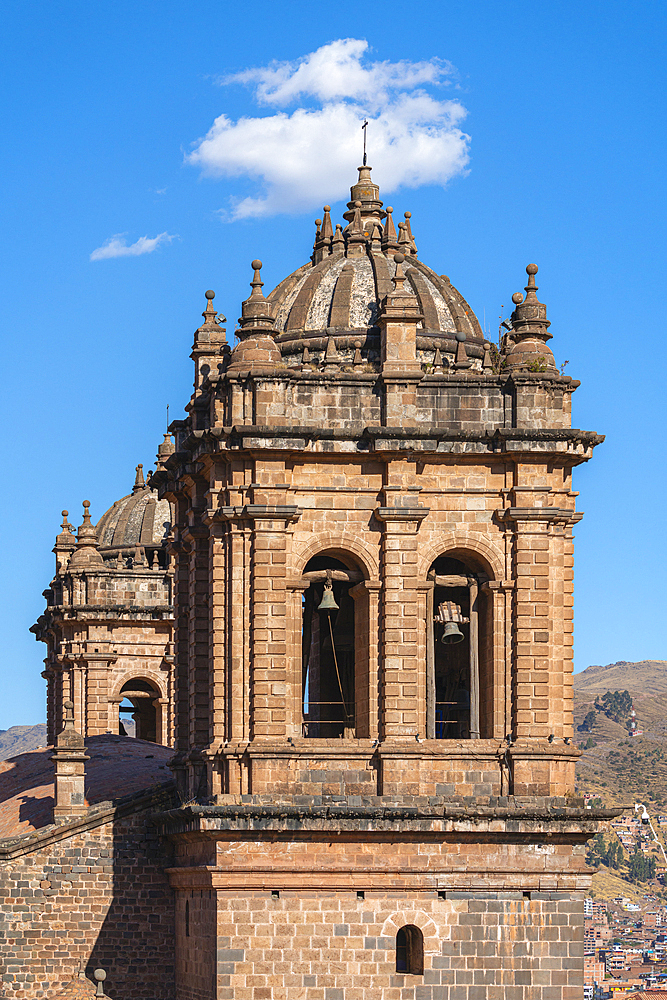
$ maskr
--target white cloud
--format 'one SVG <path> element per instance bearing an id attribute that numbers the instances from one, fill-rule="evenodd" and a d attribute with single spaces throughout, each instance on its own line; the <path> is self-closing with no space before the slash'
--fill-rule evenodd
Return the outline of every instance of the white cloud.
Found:
<path id="1" fill-rule="evenodd" d="M 374 175 L 384 195 L 399 188 L 444 183 L 466 170 L 469 138 L 459 127 L 467 113 L 459 101 L 437 97 L 425 90 L 451 82 L 452 66 L 439 59 L 416 63 L 362 62 L 369 46 L 365 40 L 347 39 L 330 43 L 294 63 L 281 63 L 262 68 L 245 70 L 223 80 L 224 85 L 236 82 L 254 85 L 256 102 L 283 107 L 299 99 L 303 105 L 290 113 L 281 110 L 263 117 L 242 117 L 234 121 L 222 113 L 187 159 L 212 177 L 251 177 L 259 182 L 260 194 L 233 201 L 227 216 L 236 219 L 309 209 L 344 197 L 355 178 L 354 168 L 361 159 L 361 121 L 368 116 L 369 163 L 375 168 Z"/>
<path id="2" fill-rule="evenodd" d="M 100 247 L 94 250 L 89 256 L 91 261 L 129 256 L 137 256 L 154 252 L 161 244 L 170 242 L 177 237 L 164 232 L 153 238 L 146 236 L 140 238 L 134 243 L 128 245 L 124 234 L 117 234 L 111 237 Z"/>

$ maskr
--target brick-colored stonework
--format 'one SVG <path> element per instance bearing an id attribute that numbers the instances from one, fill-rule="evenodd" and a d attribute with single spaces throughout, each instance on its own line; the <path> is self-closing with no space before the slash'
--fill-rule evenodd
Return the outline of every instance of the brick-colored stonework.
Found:
<path id="1" fill-rule="evenodd" d="M 3 763 L 0 784 L 2 819 L 0 846 L 0 956 L 3 996 L 14 998 L 52 997 L 61 991 L 83 962 L 91 979 L 94 968 L 104 967 L 108 975 L 105 988 L 111 997 L 171 999 L 174 994 L 173 947 L 174 919 L 173 898 L 165 872 L 171 855 L 149 818 L 154 811 L 172 803 L 170 775 L 165 766 L 171 751 L 147 742 L 100 735 L 87 740 L 87 799 L 90 805 L 85 815 L 53 826 L 53 765 L 48 762 L 49 750 L 38 750 Z"/>
<path id="2" fill-rule="evenodd" d="M 132 705 L 137 737 L 172 746 L 173 742 L 172 568 L 164 545 L 171 526 L 171 509 L 144 481 L 142 466 L 138 466 L 134 492 L 113 505 L 93 529 L 87 500 L 84 504 L 84 522 L 75 538 L 65 510 L 62 527 L 55 544 L 56 574 L 45 593 L 47 608 L 32 630 L 47 646 L 44 675 L 47 682 L 47 732 L 50 745 L 65 723 L 64 702 L 73 702 L 75 727 L 84 737 L 119 732 L 128 714 L 118 708 L 124 700 Z M 158 452 L 158 467 L 174 447 L 167 434 Z"/>
<path id="3" fill-rule="evenodd" d="M 570 401 L 578 382 L 559 373 L 548 344 L 549 325 L 530 264 L 500 352 L 487 343 L 471 308 L 451 282 L 419 261 L 409 212 L 398 226 L 364 166 L 340 226 L 325 208 L 310 261 L 264 296 L 260 261 L 253 261 L 252 294 L 243 304 L 237 344 L 231 351 L 211 290 L 193 348 L 194 392 L 148 486 L 138 480 L 135 504 L 172 504 L 158 565 L 143 565 L 141 536 L 130 554 L 115 540 L 140 522 L 123 498 L 93 529 L 87 509 L 76 541 L 67 521 L 56 543 L 58 569 L 37 634 L 47 642 L 51 728 L 59 732 L 68 699 L 93 764 L 93 739 L 141 749 L 151 744 L 89 734 L 117 728 L 119 698 L 128 691 L 143 726 L 142 697 L 164 707 L 151 738 L 173 742 L 176 788 L 91 806 L 78 818 L 0 843 L 9 912 L 5 939 L 20 948 L 20 960 L 6 966 L 5 993 L 16 998 L 50 996 L 73 975 L 80 960 L 107 968 L 110 997 L 194 1000 L 581 1000 L 583 985 L 583 896 L 591 884 L 583 849 L 601 817 L 575 798 L 572 701 L 573 527 L 578 522 L 571 470 L 590 458 L 601 436 L 570 427 Z M 12 798 L 15 823 L 34 813 L 37 792 Z"/>
<path id="4" fill-rule="evenodd" d="M 570 474 L 603 438 L 570 427 L 570 400 L 578 382 L 559 374 L 547 343 L 551 335 L 531 264 L 500 354 L 494 354 L 467 303 L 451 283 L 418 260 L 409 214 L 397 229 L 365 167 L 344 216 L 349 225 L 335 232 L 326 209 L 311 260 L 264 297 L 260 261 L 253 261 L 252 295 L 243 303 L 237 346 L 230 352 L 208 291 L 204 323 L 195 336 L 195 389 L 186 420 L 174 422 L 175 450 L 153 481 L 174 506 L 176 743 L 175 774 L 182 799 L 196 803 L 157 820 L 176 850 L 170 880 L 177 896 L 177 998 L 361 1000 L 372 995 L 414 1000 L 510 995 L 517 1000 L 579 998 L 583 980 L 582 895 L 590 883 L 581 852 L 596 820 L 574 796 L 572 693 L 573 526 L 579 521 Z M 399 975 L 401 926 L 420 927 L 424 938 L 423 971 Z"/>

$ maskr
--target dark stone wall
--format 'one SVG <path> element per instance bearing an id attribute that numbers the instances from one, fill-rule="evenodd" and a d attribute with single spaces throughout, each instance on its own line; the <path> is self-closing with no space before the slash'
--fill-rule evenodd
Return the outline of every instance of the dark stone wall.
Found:
<path id="1" fill-rule="evenodd" d="M 172 1000 L 174 993 L 174 896 L 164 872 L 170 857 L 149 820 L 149 810 L 114 819 L 90 830 L 52 841 L 28 854 L 0 863 L 0 965 L 4 997 L 14 1000 L 52 996 L 64 989 L 83 961 L 90 980 L 95 967 L 107 970 L 106 991 L 114 1000 Z"/>

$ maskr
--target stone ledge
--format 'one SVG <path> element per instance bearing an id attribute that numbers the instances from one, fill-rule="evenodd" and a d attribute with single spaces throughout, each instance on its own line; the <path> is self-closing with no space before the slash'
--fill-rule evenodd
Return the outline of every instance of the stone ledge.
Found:
<path id="1" fill-rule="evenodd" d="M 375 797 L 354 802 L 349 798 L 325 802 L 324 797 L 294 796 L 290 801 L 276 802 L 275 797 L 228 796 L 233 801 L 212 805 L 191 804 L 156 814 L 154 820 L 163 835 L 172 835 L 197 833 L 211 836 L 228 831 L 243 832 L 323 833 L 410 834 L 452 835 L 489 833 L 494 837 L 514 837 L 522 835 L 548 834 L 587 839 L 597 831 L 599 821 L 611 819 L 623 812 L 622 808 L 590 810 L 563 798 L 531 797 L 515 797 L 447 799 L 423 799 L 410 805 Z"/>

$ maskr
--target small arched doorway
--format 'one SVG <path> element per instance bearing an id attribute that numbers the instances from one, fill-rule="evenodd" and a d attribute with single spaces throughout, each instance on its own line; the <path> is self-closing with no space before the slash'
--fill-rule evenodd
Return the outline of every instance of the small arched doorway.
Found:
<path id="1" fill-rule="evenodd" d="M 119 725 L 119 731 L 121 735 L 133 735 L 135 738 L 157 743 L 158 725 L 158 714 L 160 707 L 157 702 L 161 694 L 151 682 L 141 679 L 132 679 L 124 683 L 120 693 L 122 699 L 119 709 L 120 716 Z"/>
<path id="2" fill-rule="evenodd" d="M 319 738 L 354 738 L 356 731 L 355 602 L 349 591 L 363 578 L 361 572 L 349 569 L 340 559 L 327 555 L 319 555 L 310 559 L 302 575 L 310 582 L 303 595 L 302 659 L 302 729 L 304 737 Z"/>

